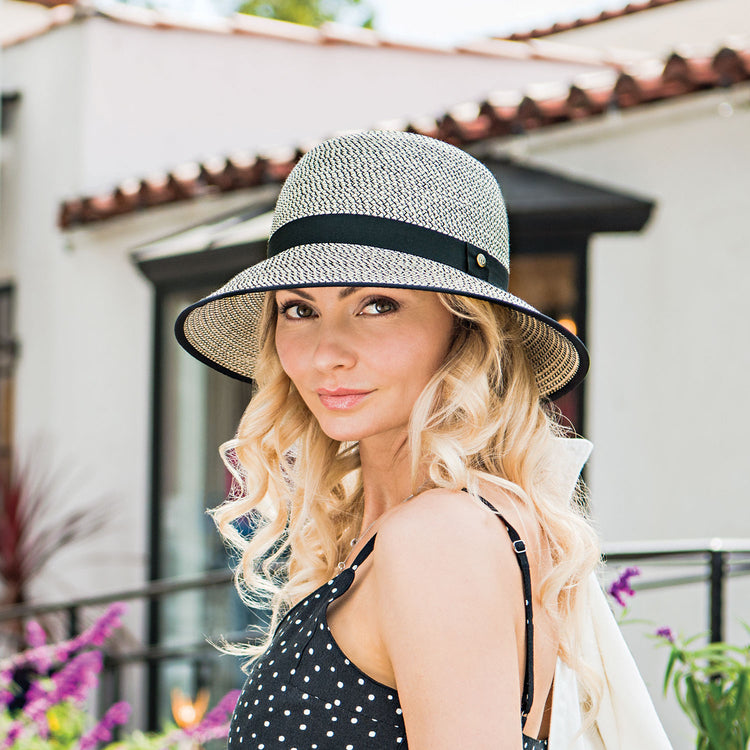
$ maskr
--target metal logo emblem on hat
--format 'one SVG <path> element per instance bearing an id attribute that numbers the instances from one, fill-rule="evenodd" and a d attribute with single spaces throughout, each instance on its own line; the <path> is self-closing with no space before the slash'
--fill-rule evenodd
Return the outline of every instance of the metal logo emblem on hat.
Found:
<path id="1" fill-rule="evenodd" d="M 401 287 L 451 293 L 484 299 L 511 309 L 520 324 L 524 346 L 534 371 L 541 395 L 552 400 L 578 385 L 588 370 L 588 355 L 581 341 L 563 326 L 508 292 L 509 248 L 506 208 L 497 181 L 484 165 L 460 149 L 429 137 L 393 131 L 369 131 L 345 135 L 323 142 L 304 155 L 284 183 L 276 205 L 266 259 L 242 271 L 213 294 L 186 308 L 176 320 L 177 341 L 191 354 L 215 369 L 238 379 L 251 380 L 258 349 L 257 330 L 266 290 L 319 286 L 360 286 Z"/>

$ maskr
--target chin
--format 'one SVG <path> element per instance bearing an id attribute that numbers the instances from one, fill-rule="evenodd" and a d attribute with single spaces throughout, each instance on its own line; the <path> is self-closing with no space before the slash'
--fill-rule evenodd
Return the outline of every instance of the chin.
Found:
<path id="1" fill-rule="evenodd" d="M 329 414 L 313 414 L 321 429 L 330 439 L 342 442 L 357 442 L 364 438 L 380 432 L 376 425 L 373 425 L 371 420 L 354 419 L 350 416 L 339 416 L 338 418 Z"/>
<path id="2" fill-rule="evenodd" d="M 338 427 L 322 424 L 319 423 L 322 431 L 332 440 L 340 442 L 359 442 L 362 438 L 367 437 L 368 433 L 362 431 L 340 426 Z"/>

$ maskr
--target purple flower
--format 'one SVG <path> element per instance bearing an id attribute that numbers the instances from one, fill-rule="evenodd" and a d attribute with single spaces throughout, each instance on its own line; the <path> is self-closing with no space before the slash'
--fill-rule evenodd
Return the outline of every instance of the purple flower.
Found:
<path id="1" fill-rule="evenodd" d="M 226 694 L 212 710 L 208 712 L 204 718 L 197 726 L 184 731 L 184 735 L 189 737 L 200 743 L 213 739 L 226 738 L 228 734 L 230 716 L 236 704 L 240 694 L 240 690 L 232 690 Z"/>
<path id="2" fill-rule="evenodd" d="M 51 676 L 51 686 L 48 690 L 38 682 L 33 683 L 28 690 L 24 712 L 28 719 L 36 723 L 38 727 L 46 726 L 45 713 L 51 706 L 63 701 L 69 701 L 79 705 L 85 700 L 89 692 L 97 683 L 102 664 L 102 654 L 97 651 L 80 653 L 75 657 L 58 672 Z"/>
<path id="3" fill-rule="evenodd" d="M 53 693 L 56 698 L 55 702 L 67 700 L 77 703 L 82 702 L 87 697 L 89 690 L 97 684 L 99 671 L 101 671 L 103 658 L 100 651 L 83 652 L 76 656 L 59 672 L 52 676 L 54 687 Z"/>
<path id="4" fill-rule="evenodd" d="M 79 750 L 90 750 L 96 746 L 99 742 L 106 742 L 111 739 L 113 727 L 127 723 L 130 713 L 130 705 L 126 702 L 118 702 L 110 707 L 96 726 L 94 727 L 81 738 L 79 745 Z"/>
<path id="5" fill-rule="evenodd" d="M 30 623 L 27 627 L 27 637 L 32 647 L 0 663 L 0 685 L 11 683 L 18 667 L 30 667 L 38 676 L 47 676 L 56 664 L 62 664 L 85 649 L 94 646 L 101 646 L 104 642 L 119 625 L 126 606 L 122 603 L 114 603 L 90 628 L 76 638 L 56 644 L 45 644 L 43 632 L 37 623 Z"/>
<path id="6" fill-rule="evenodd" d="M 13 701 L 15 696 L 10 690 L 4 689 L 0 689 L 0 708 L 6 707 Z"/>
<path id="7" fill-rule="evenodd" d="M 669 642 L 674 644 L 675 640 L 674 635 L 669 627 L 664 627 L 657 629 L 655 635 L 664 638 Z"/>
<path id="8" fill-rule="evenodd" d="M 30 648 L 37 648 L 46 645 L 46 633 L 37 621 L 31 620 L 26 625 L 26 641 Z"/>
<path id="9" fill-rule="evenodd" d="M 622 608 L 626 607 L 627 603 L 625 596 L 633 596 L 635 593 L 630 584 L 630 579 L 636 576 L 640 575 L 640 569 L 636 567 L 629 567 L 608 587 L 608 592 L 618 603 Z"/>
<path id="10" fill-rule="evenodd" d="M 83 633 L 75 638 L 70 643 L 70 652 L 77 651 L 90 646 L 101 646 L 115 629 L 120 626 L 122 616 L 128 607 L 123 602 L 117 602 L 112 604 L 102 616 L 88 629 Z"/>

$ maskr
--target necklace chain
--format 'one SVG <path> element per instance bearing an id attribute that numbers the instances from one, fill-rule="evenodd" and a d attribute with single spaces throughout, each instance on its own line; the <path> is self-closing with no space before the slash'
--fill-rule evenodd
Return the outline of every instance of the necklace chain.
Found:
<path id="1" fill-rule="evenodd" d="M 362 539 L 369 531 L 379 519 L 380 517 L 371 522 L 365 530 L 351 540 L 350 547 L 354 548 L 361 538 Z M 340 561 L 337 566 L 339 571 L 343 571 L 346 567 L 346 562 L 351 554 L 351 550 L 344 559 L 345 560 Z M 414 497 L 414 493 L 401 501 L 402 504 Z"/>

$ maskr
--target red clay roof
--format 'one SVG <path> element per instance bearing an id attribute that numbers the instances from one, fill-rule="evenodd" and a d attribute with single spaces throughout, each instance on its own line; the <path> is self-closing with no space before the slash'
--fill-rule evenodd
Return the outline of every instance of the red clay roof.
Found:
<path id="1" fill-rule="evenodd" d="M 583 17 L 567 22 L 557 22 L 548 27 L 540 28 L 525 32 L 517 32 L 502 38 L 517 41 L 526 41 L 532 39 L 544 37 L 582 27 L 600 23 L 654 8 L 683 1 L 684 0 L 649 0 L 642 2 L 632 2 L 619 9 L 604 10 L 592 16 Z"/>
<path id="2" fill-rule="evenodd" d="M 515 92 L 504 92 L 475 106 L 453 110 L 436 119 L 428 118 L 389 126 L 430 136 L 461 146 L 467 146 L 478 140 L 527 132 L 566 122 L 589 119 L 612 109 L 624 109 L 750 80 L 750 50 L 724 47 L 711 58 L 687 58 L 674 53 L 654 72 L 613 72 L 608 81 L 592 81 L 590 85 L 574 85 L 544 96 L 533 97 Z M 158 205 L 169 204 L 212 193 L 220 193 L 283 181 L 304 152 L 301 147 L 279 156 L 218 157 L 209 161 L 184 165 L 160 177 L 129 181 L 102 195 L 82 197 L 66 201 L 60 206 L 59 225 L 65 229 L 95 222 Z"/>

